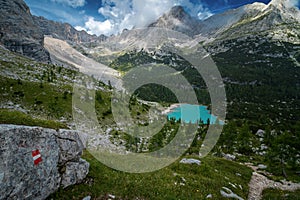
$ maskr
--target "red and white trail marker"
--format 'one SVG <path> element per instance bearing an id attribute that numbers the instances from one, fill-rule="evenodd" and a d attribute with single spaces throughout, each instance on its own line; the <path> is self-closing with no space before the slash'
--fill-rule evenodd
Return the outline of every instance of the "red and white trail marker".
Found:
<path id="1" fill-rule="evenodd" d="M 42 158 L 39 150 L 33 150 L 32 152 L 33 162 L 34 160 L 34 165 L 38 165 L 41 161 L 42 163 Z"/>

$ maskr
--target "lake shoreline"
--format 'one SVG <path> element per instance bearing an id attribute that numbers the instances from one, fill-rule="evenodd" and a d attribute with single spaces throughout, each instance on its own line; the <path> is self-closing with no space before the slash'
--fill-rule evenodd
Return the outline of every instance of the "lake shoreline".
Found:
<path id="1" fill-rule="evenodd" d="M 178 104 L 173 104 L 169 106 L 169 107 L 162 111 L 163 116 L 164 115 L 168 114 L 174 110 L 174 109 L 179 107 L 184 104 L 176 103 Z"/>
<path id="2" fill-rule="evenodd" d="M 209 106 L 195 104 L 181 103 L 177 103 L 169 106 L 168 108 L 164 109 L 161 113 L 168 116 L 168 119 L 172 119 L 181 120 L 187 123 L 197 123 L 201 121 L 205 123 L 206 122 L 210 124 L 215 124 L 216 122 L 220 125 L 220 122 L 217 116 L 213 115 L 209 109 L 208 110 Z M 223 120 L 221 123 L 224 124 Z"/>
<path id="3" fill-rule="evenodd" d="M 199 104 L 195 104 L 181 103 L 175 103 L 177 104 L 173 104 L 169 106 L 169 107 L 162 111 L 162 114 L 165 115 L 170 113 L 176 108 L 180 107 L 182 105 L 193 105 L 197 106 L 203 106 L 207 108 L 208 108 L 208 106 L 200 104 L 200 105 Z"/>

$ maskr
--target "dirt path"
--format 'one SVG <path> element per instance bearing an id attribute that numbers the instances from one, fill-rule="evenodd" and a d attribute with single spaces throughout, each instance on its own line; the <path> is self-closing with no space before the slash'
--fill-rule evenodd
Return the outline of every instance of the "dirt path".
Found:
<path id="1" fill-rule="evenodd" d="M 257 172 L 257 167 L 250 166 L 248 165 L 250 167 L 254 170 L 251 180 L 249 184 L 249 191 L 248 200 L 259 200 L 262 198 L 262 194 L 263 190 L 268 188 L 272 188 L 289 191 L 294 191 L 298 189 L 300 189 L 300 183 L 294 183 L 286 181 L 278 182 L 273 181 L 269 179 L 265 176 Z"/>

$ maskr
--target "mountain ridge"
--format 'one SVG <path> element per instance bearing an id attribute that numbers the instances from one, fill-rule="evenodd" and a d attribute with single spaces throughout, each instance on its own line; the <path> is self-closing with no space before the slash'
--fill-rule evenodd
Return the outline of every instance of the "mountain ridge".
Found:
<path id="1" fill-rule="evenodd" d="M 175 6 L 157 20 L 147 27 L 163 28 L 179 32 L 197 40 L 204 41 L 204 43 L 214 43 L 220 41 L 237 38 L 242 38 L 251 35 L 259 35 L 263 37 L 272 38 L 294 43 L 299 43 L 300 33 L 300 13 L 298 9 L 293 7 L 287 6 L 287 0 L 274 0 L 268 4 L 259 3 L 250 4 L 218 14 L 212 16 L 203 21 L 198 20 L 192 17 L 186 12 L 182 6 Z M 91 35 L 84 31 L 78 31 L 68 23 L 62 23 L 49 20 L 42 17 L 32 16 L 28 7 L 22 0 L 12 0 L 16 6 L 8 8 L 4 1 L 2 0 L 3 5 L 1 11 L 4 16 L 8 16 L 4 9 L 16 14 L 17 5 L 21 5 L 24 15 L 23 20 L 18 26 L 13 29 L 16 33 L 11 34 L 9 27 L 3 19 L 9 19 L 11 25 L 14 18 L 5 17 L 0 21 L 3 25 L 0 32 L 0 41 L 2 45 L 9 49 L 25 55 L 27 51 L 31 52 L 27 55 L 42 61 L 50 61 L 48 53 L 43 46 L 44 35 L 66 41 L 82 49 L 82 53 L 92 54 L 88 52 L 98 53 L 99 49 L 103 49 L 111 54 L 115 53 L 115 49 L 120 49 L 124 44 L 141 39 L 141 34 L 146 37 L 154 33 L 141 32 L 134 30 L 125 30 L 119 35 L 109 37 L 102 35 L 99 36 Z M 34 40 L 35 47 L 30 47 L 34 49 L 38 46 L 37 50 L 33 52 L 27 49 L 30 43 Z M 119 45 L 111 47 L 108 42 L 113 42 Z M 91 48 L 91 44 L 96 45 L 96 48 Z M 14 39 L 10 39 L 11 35 L 15 35 Z M 27 37 L 26 41 L 18 41 L 23 39 Z M 144 45 L 140 45 L 136 42 L 134 43 L 141 47 Z M 27 44 L 23 46 L 22 42 Z M 30 28 L 32 30 L 25 31 Z M 37 51 L 38 55 L 34 55 Z M 17 43 L 17 45 L 12 44 Z"/>
<path id="2" fill-rule="evenodd" d="M 80 31 L 76 30 L 73 26 L 67 23 L 63 23 L 50 20 L 40 16 L 33 16 L 34 23 L 40 28 L 44 35 L 50 35 L 55 38 L 67 41 L 78 44 L 83 43 L 98 43 L 106 39 L 107 37 L 103 35 L 98 36 L 89 34 L 85 31 L 84 30 Z"/>

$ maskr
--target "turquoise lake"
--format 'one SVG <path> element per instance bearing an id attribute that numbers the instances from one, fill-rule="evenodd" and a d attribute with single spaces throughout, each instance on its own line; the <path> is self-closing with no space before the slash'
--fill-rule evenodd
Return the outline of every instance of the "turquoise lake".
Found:
<path id="1" fill-rule="evenodd" d="M 171 118 L 178 120 L 181 120 L 187 123 L 196 123 L 202 120 L 204 124 L 207 124 L 209 118 L 210 122 L 210 124 L 215 124 L 217 119 L 217 117 L 213 115 L 211 115 L 209 110 L 208 110 L 206 106 L 200 105 L 182 104 L 177 107 L 173 108 L 168 114 L 167 112 L 168 119 L 172 119 Z"/>

